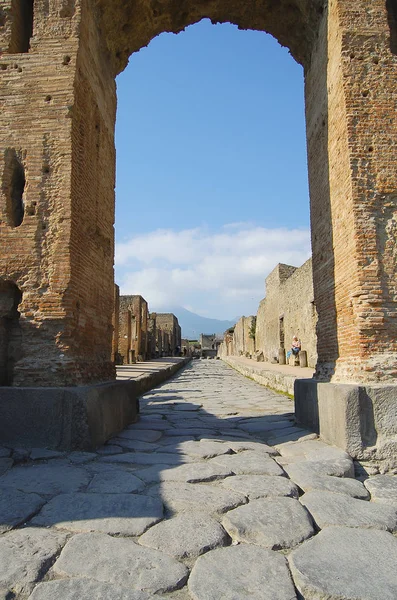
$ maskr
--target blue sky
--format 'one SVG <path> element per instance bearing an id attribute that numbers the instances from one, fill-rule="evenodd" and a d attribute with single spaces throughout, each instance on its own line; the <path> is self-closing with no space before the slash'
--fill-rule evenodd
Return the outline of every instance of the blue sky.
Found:
<path id="1" fill-rule="evenodd" d="M 118 106 L 116 130 L 117 167 L 116 204 L 116 279 L 123 293 L 141 293 L 155 310 L 178 304 L 206 316 L 226 318 L 253 313 L 264 294 L 264 278 L 279 261 L 300 265 L 310 255 L 308 194 L 302 69 L 272 37 L 260 32 L 240 31 L 233 25 L 213 25 L 206 19 L 177 35 L 164 33 L 130 58 L 129 67 L 117 78 Z"/>

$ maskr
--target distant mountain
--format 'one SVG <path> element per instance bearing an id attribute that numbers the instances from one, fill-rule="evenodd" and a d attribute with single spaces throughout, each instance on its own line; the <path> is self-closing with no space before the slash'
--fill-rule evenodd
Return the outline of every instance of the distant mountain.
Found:
<path id="1" fill-rule="evenodd" d="M 236 321 L 230 320 L 221 320 L 203 317 L 192 312 L 182 307 L 175 306 L 159 310 L 156 312 L 169 312 L 175 314 L 182 329 L 182 338 L 185 338 L 193 340 L 199 339 L 199 335 L 202 333 L 210 334 L 215 333 L 222 333 L 234 325 Z"/>

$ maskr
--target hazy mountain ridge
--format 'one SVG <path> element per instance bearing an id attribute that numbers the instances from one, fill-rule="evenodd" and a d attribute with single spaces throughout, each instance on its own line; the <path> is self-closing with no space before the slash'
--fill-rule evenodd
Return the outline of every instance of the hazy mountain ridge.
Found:
<path id="1" fill-rule="evenodd" d="M 182 307 L 176 306 L 159 310 L 156 312 L 169 312 L 175 314 L 182 329 L 182 338 L 193 339 L 198 339 L 201 333 L 209 334 L 216 333 L 222 333 L 235 324 L 236 320 L 221 320 L 203 317 L 192 312 Z"/>

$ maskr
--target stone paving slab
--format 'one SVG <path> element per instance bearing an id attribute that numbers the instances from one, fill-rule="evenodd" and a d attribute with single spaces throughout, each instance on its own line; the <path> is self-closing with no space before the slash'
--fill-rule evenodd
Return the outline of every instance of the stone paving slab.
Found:
<path id="1" fill-rule="evenodd" d="M 149 598 L 173 600 L 201 600 L 296 599 L 285 560 L 289 555 L 296 586 L 305 586 L 305 599 L 373 600 L 372 587 L 366 586 L 371 596 L 360 595 L 362 588 L 346 585 L 344 596 L 336 583 L 328 582 L 328 554 L 334 553 L 335 572 L 341 581 L 367 577 L 364 557 L 354 567 L 356 532 L 387 538 L 361 538 L 363 547 L 372 545 L 371 563 L 383 561 L 381 540 L 387 540 L 389 554 L 393 555 L 396 538 L 384 531 L 366 528 L 374 525 L 395 528 L 394 498 L 396 477 L 375 475 L 380 472 L 369 463 L 358 474 L 367 486 L 354 479 L 353 461 L 347 454 L 320 441 L 316 435 L 294 427 L 290 400 L 242 377 L 219 361 L 196 361 L 173 379 L 142 396 L 140 419 L 96 451 L 54 454 L 43 448 L 6 448 L 0 459 L 6 459 L 8 472 L 0 473 L 0 522 L 4 533 L 0 537 L 0 564 L 5 565 L 4 573 L 15 573 L 0 583 L 0 600 L 26 600 L 31 591 L 33 600 L 99 600 L 110 597 L 115 600 L 145 600 Z M 397 577 L 389 565 L 386 576 L 380 567 L 376 572 L 378 586 L 386 598 L 396 598 L 394 581 Z M 327 543 L 326 531 L 344 530 L 333 549 Z M 312 524 L 313 516 L 320 522 L 320 512 L 326 528 L 317 534 Z M 353 534 L 349 552 L 338 549 Z M 291 556 L 304 556 L 302 569 Z M 319 571 L 311 570 L 311 563 L 318 559 Z M 305 493 L 298 502 L 298 485 Z M 349 529 L 337 525 L 341 522 L 349 523 Z M 322 494 L 321 504 L 312 500 Z M 188 588 L 188 566 L 192 571 Z M 29 539 L 30 533 L 43 539 Z M 23 536 L 14 543 L 13 535 Z"/>
<path id="2" fill-rule="evenodd" d="M 236 475 L 265 475 L 282 476 L 284 473 L 282 468 L 271 458 L 267 454 L 254 451 L 244 451 L 238 454 L 219 456 L 210 460 L 211 464 L 213 463 L 221 465 L 231 470 Z"/>
<path id="3" fill-rule="evenodd" d="M 240 476 L 228 477 L 222 481 L 222 486 L 248 496 L 249 500 L 252 500 L 264 497 L 287 496 L 298 498 L 298 489 L 295 484 L 286 478 L 277 476 L 253 475 L 244 475 Z"/>
<path id="4" fill-rule="evenodd" d="M 141 591 L 136 591 L 120 587 L 112 584 L 92 581 L 85 579 L 62 579 L 60 580 L 47 582 L 38 584 L 29 598 L 29 600 L 110 600 L 150 600 L 153 596 Z M 157 600 L 161 600 L 161 596 L 156 596 Z"/>
<path id="5" fill-rule="evenodd" d="M 136 471 L 137 476 L 147 483 L 157 483 L 169 481 L 192 483 L 199 483 L 215 481 L 221 479 L 232 476 L 233 472 L 229 469 L 221 465 L 215 464 L 210 464 L 206 463 L 198 463 L 182 465 L 174 467 L 170 465 L 165 466 L 161 468 L 157 465 L 141 470 Z"/>
<path id="6" fill-rule="evenodd" d="M 223 526 L 232 538 L 237 541 L 250 543 L 276 550 L 293 547 L 310 537 L 314 534 L 314 528 L 309 514 L 296 499 L 284 497 L 275 497 L 255 500 L 246 505 L 230 511 L 226 514 L 222 521 Z"/>
<path id="7" fill-rule="evenodd" d="M 320 529 L 329 526 L 339 526 L 369 528 L 373 528 L 387 530 L 392 532 L 397 530 L 397 508 L 390 506 L 372 503 L 356 499 L 344 494 L 319 491 L 305 493 L 300 499 L 302 504 L 308 509 Z"/>
<path id="8" fill-rule="evenodd" d="M 292 573 L 296 586 L 306 600 L 395 600 L 397 596 L 397 579 L 396 575 L 397 553 L 397 539 L 389 533 L 377 530 L 354 529 L 342 527 L 331 527 L 322 531 L 312 539 L 304 543 L 290 554 L 289 559 Z"/>
<path id="9" fill-rule="evenodd" d="M 355 498 L 365 500 L 369 499 L 369 493 L 362 483 L 354 479 L 324 475 L 318 475 L 314 473 L 311 473 L 309 469 L 295 469 L 288 472 L 298 487 L 304 492 L 317 491 L 325 491 L 346 494 Z"/>
<path id="10" fill-rule="evenodd" d="M 77 491 L 89 483 L 89 476 L 85 470 L 79 467 L 55 464 L 35 464 L 30 466 L 18 466 L 13 469 L 4 475 L 0 477 L 0 489 L 4 487 L 11 488 L 29 493 L 47 494 L 52 495 L 65 492 L 72 492 Z"/>
<path id="11" fill-rule="evenodd" d="M 0 589 L 7 590 L 12 590 L 16 593 L 30 591 L 32 583 L 36 582 L 41 573 L 49 567 L 49 562 L 58 552 L 66 541 L 66 537 L 63 533 L 36 528 L 30 528 L 11 532 L 0 537 Z"/>
<path id="12" fill-rule="evenodd" d="M 32 516 L 44 505 L 45 501 L 42 497 L 37 494 L 31 493 L 26 493 L 10 488 L 2 488 L 0 492 L 0 533 L 3 533 L 25 522 Z"/>
<path id="13" fill-rule="evenodd" d="M 163 521 L 151 528 L 139 538 L 139 543 L 145 546 L 160 550 L 179 559 L 186 558 L 196 557 L 219 546 L 224 546 L 229 544 L 231 540 L 226 532 L 220 524 L 213 518 L 202 512 L 191 512 L 180 514 L 167 521 Z"/>
<path id="14" fill-rule="evenodd" d="M 198 558 L 193 568 L 188 584 L 191 597 L 195 600 L 213 600 L 217 599 L 228 600 L 277 600 L 295 600 L 296 596 L 293 584 L 284 557 L 272 551 L 246 544 L 212 551 Z"/>
<path id="15" fill-rule="evenodd" d="M 397 507 L 397 476 L 381 475 L 375 475 L 377 476 L 371 477 L 364 481 L 365 486 L 371 495 L 371 499 L 375 502 L 390 504 Z"/>
<path id="16" fill-rule="evenodd" d="M 189 511 L 198 511 L 205 507 L 210 514 L 217 513 L 223 513 L 247 502 L 246 496 L 242 494 L 229 490 L 222 489 L 209 485 L 191 484 L 189 483 L 169 482 L 168 481 L 153 487 L 148 493 L 152 494 L 162 499 L 163 503 L 169 510 L 178 512 Z"/>
<path id="17" fill-rule="evenodd" d="M 86 578 L 92 580 L 107 583 L 114 583 L 122 587 L 154 593 L 167 592 L 179 588 L 187 581 L 188 571 L 186 567 L 174 559 L 159 551 L 142 547 L 129 539 L 115 538 L 105 534 L 93 533 L 91 534 L 80 534 L 73 537 L 66 545 L 54 566 L 54 572 L 63 576 Z"/>
<path id="18" fill-rule="evenodd" d="M 99 531 L 115 535 L 119 534 L 133 536 L 141 535 L 147 528 L 163 518 L 163 506 L 160 499 L 144 495 L 126 494 L 114 494 L 76 493 L 74 494 L 62 494 L 50 500 L 36 517 L 32 521 L 33 526 L 51 526 L 72 531 L 83 532 Z"/>
<path id="19" fill-rule="evenodd" d="M 7 472 L 13 465 L 13 459 L 9 458 L 0 458 L 0 475 L 1 475 Z"/>

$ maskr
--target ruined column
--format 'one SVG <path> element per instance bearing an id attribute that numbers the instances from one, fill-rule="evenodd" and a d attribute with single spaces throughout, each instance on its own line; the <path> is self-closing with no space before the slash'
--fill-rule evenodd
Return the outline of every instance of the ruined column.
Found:
<path id="1" fill-rule="evenodd" d="M 4 0 L 1 4 L 0 51 L 0 79 L 2 108 L 0 114 L 0 228 L 0 280 L 15 284 L 23 295 L 19 306 L 22 343 L 20 356 L 15 364 L 12 386 L 63 386 L 110 380 L 116 375 L 111 360 L 113 285 L 114 158 L 115 82 L 105 59 L 99 70 L 98 60 L 103 52 L 94 21 L 84 1 Z"/>
<path id="2" fill-rule="evenodd" d="M 314 298 L 318 314 L 318 359 L 316 381 L 332 383 L 312 386 L 298 384 L 296 395 L 298 419 L 317 428 L 325 439 L 344 447 L 357 456 L 365 456 L 365 448 L 378 444 L 380 458 L 397 451 L 396 445 L 385 439 L 395 435 L 397 391 L 397 264 L 396 244 L 397 222 L 397 101 L 395 75 L 397 71 L 396 14 L 394 3 L 381 0 L 366 1 L 330 0 L 324 11 L 318 39 L 306 72 L 306 104 L 313 258 Z"/>

